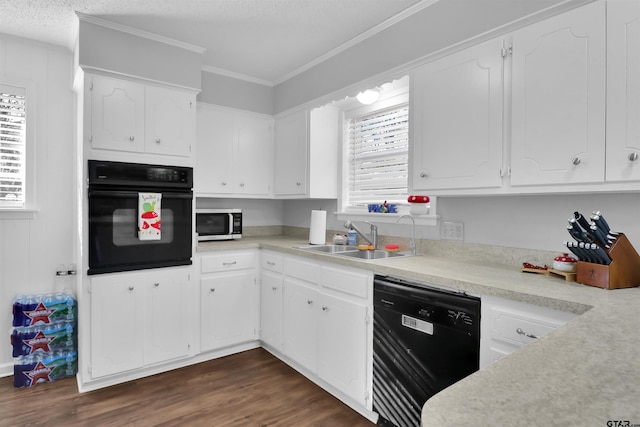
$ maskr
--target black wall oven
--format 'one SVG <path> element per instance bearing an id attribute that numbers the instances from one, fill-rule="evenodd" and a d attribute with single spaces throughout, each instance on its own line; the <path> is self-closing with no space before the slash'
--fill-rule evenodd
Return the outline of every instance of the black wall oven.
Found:
<path id="1" fill-rule="evenodd" d="M 88 275 L 192 264 L 192 233 L 193 170 L 188 167 L 169 166 L 88 160 Z M 143 228 L 155 232 L 154 238 L 146 238 L 140 233 Z M 142 202 L 147 195 L 155 197 L 153 203 Z"/>

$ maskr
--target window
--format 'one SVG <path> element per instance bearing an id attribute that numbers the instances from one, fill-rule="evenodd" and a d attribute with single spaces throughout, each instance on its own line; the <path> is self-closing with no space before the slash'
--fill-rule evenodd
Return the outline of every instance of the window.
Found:
<path id="1" fill-rule="evenodd" d="M 0 207 L 21 208 L 25 206 L 26 132 L 26 106 L 25 89 L 12 86 L 0 85 Z"/>
<path id="2" fill-rule="evenodd" d="M 405 203 L 408 195 L 408 120 L 409 108 L 407 103 L 380 110 L 353 118 L 349 121 L 347 162 L 348 166 L 348 182 L 345 208 L 350 209 L 360 209 L 370 203 L 381 203 L 385 201 L 392 203 Z"/>

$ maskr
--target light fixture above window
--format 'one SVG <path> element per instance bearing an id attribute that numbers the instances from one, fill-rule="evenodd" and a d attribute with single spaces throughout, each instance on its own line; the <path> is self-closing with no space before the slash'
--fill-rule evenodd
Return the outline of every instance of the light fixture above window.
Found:
<path id="1" fill-rule="evenodd" d="M 361 104 L 366 105 L 370 105 L 376 102 L 380 96 L 380 91 L 377 89 L 368 89 L 364 91 L 357 94 L 356 98 Z"/>

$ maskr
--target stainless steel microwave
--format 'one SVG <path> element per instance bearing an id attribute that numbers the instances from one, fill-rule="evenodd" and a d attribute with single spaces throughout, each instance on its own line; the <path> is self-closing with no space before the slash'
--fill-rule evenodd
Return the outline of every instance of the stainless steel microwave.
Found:
<path id="1" fill-rule="evenodd" d="M 241 209 L 196 209 L 196 231 L 199 241 L 230 240 L 242 238 L 242 213 Z"/>

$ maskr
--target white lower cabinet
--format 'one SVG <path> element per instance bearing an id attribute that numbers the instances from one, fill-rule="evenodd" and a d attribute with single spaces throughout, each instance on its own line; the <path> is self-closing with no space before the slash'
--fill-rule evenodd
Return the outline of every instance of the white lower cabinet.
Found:
<path id="1" fill-rule="evenodd" d="M 90 372 L 93 379 L 121 373 L 146 366 L 182 357 L 189 355 L 189 336 L 183 332 L 188 322 L 188 298 L 190 287 L 190 269 L 171 269 L 163 272 L 150 271 L 127 273 L 116 273 L 91 278 L 91 341 Z"/>
<path id="2" fill-rule="evenodd" d="M 365 406 L 367 344 L 367 306 L 365 302 L 359 303 L 335 296 L 322 294 L 319 296 L 318 347 L 317 370 L 320 377 L 361 404 Z"/>
<path id="3" fill-rule="evenodd" d="M 269 347 L 282 353 L 283 347 L 283 266 L 283 255 L 275 252 L 263 250 L 261 256 L 260 305 L 260 340 Z"/>
<path id="4" fill-rule="evenodd" d="M 283 333 L 284 339 L 284 354 L 311 371 L 316 372 L 317 367 L 318 339 L 317 333 L 319 303 L 318 298 L 318 292 L 314 283 L 306 283 L 296 279 L 286 277 L 284 281 L 284 296 L 283 309 L 284 329 Z"/>
<path id="5" fill-rule="evenodd" d="M 201 306 L 200 337 L 200 351 L 209 351 L 257 339 L 258 321 L 258 287 L 256 279 L 257 254 L 253 251 L 232 251 L 219 254 L 203 256 L 200 260 L 200 302 Z"/>
<path id="6" fill-rule="evenodd" d="M 371 305 L 372 273 L 348 268 L 331 266 L 295 257 L 286 257 L 284 262 L 283 323 L 283 352 L 286 357 L 310 371 L 362 406 L 370 405 L 370 381 L 369 368 L 372 346 L 370 342 L 371 328 L 370 315 Z"/>
<path id="7" fill-rule="evenodd" d="M 576 314 L 490 296 L 482 297 L 480 369 L 508 355 L 518 349 L 555 330 L 577 316 Z"/>

